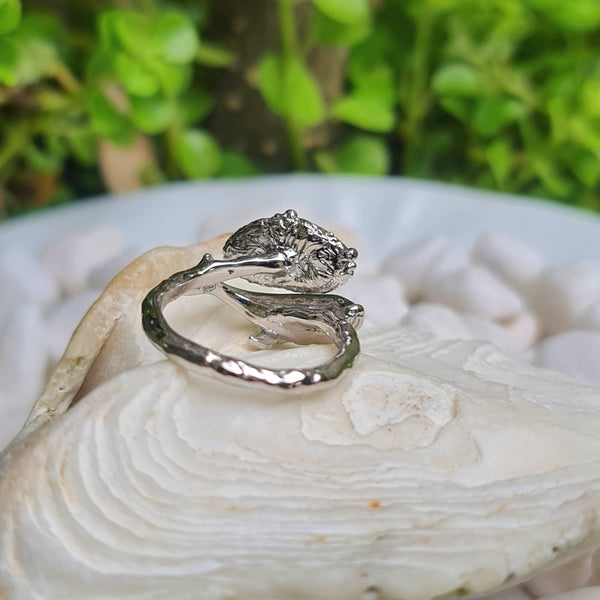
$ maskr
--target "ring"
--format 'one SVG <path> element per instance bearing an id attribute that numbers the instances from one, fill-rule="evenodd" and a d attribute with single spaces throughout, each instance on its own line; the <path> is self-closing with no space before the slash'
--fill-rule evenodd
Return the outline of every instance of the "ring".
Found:
<path id="1" fill-rule="evenodd" d="M 207 253 L 195 267 L 174 274 L 151 290 L 142 302 L 142 326 L 149 340 L 170 358 L 190 368 L 210 369 L 219 374 L 232 377 L 234 381 L 259 382 L 272 387 L 290 389 L 333 381 L 345 370 L 351 367 L 360 350 L 357 333 L 364 316 L 364 307 L 340 296 L 326 294 L 341 285 L 355 273 L 357 250 L 347 247 L 332 233 L 298 216 L 294 210 L 254 221 L 236 231 L 226 242 L 223 249 L 224 260 L 217 260 Z M 260 327 L 260 332 L 250 337 L 250 341 L 258 348 L 268 348 L 280 342 L 293 342 L 299 344 L 330 342 L 337 346 L 337 353 L 329 360 L 311 369 L 287 368 L 275 370 L 255 365 L 197 344 L 177 333 L 166 321 L 163 312 L 167 305 L 182 295 L 212 294 Z M 272 293 L 251 291 L 232 286 L 225 281 L 238 277 L 265 287 L 284 289 L 292 293 Z"/>

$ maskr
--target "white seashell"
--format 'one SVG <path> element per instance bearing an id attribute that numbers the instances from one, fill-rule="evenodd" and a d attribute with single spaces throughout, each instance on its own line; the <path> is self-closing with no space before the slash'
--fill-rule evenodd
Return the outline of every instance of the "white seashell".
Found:
<path id="1" fill-rule="evenodd" d="M 516 586 L 497 592 L 483 596 L 483 600 L 532 600 L 532 596 L 521 586 Z"/>
<path id="2" fill-rule="evenodd" d="M 9 318 L 0 324 L 0 381 L 4 382 L 0 390 L 0 405 L 2 409 L 2 422 L 0 428 L 0 449 L 2 449 L 19 430 L 32 404 L 44 386 L 48 361 L 48 356 L 45 344 L 43 322 L 40 307 L 35 304 L 29 303 L 15 308 Z"/>
<path id="3" fill-rule="evenodd" d="M 507 350 L 510 346 L 509 339 L 506 329 L 499 325 L 495 322 L 485 318 L 475 315 L 463 315 L 462 319 L 469 331 L 470 335 L 470 339 L 485 341 L 491 343 L 499 349 Z"/>
<path id="4" fill-rule="evenodd" d="M 28 253 L 16 248 L 10 248 L 0 252 L 0 323 L 9 316 L 15 308 L 30 303 L 35 303 L 44 308 L 54 303 L 59 297 L 58 283 L 41 267 L 40 263 Z"/>
<path id="5" fill-rule="evenodd" d="M 65 294 L 72 295 L 85 290 L 90 273 L 94 268 L 106 263 L 124 251 L 126 247 L 123 231 L 107 225 L 99 225 L 94 227 L 65 236 L 45 249 L 41 259 L 43 265 L 58 281 Z"/>
<path id="6" fill-rule="evenodd" d="M 435 280 L 449 274 L 463 269 L 472 263 L 470 253 L 462 247 L 447 243 L 443 250 L 431 266 L 426 275 L 423 289 L 427 288 L 429 280 Z"/>
<path id="7" fill-rule="evenodd" d="M 544 597 L 583 587 L 590 583 L 591 577 L 591 557 L 589 552 L 581 556 L 576 557 L 546 572 L 540 574 L 530 580 L 525 584 L 525 588 L 536 597 Z"/>
<path id="8" fill-rule="evenodd" d="M 543 265 L 542 256 L 535 250 L 529 246 L 504 234 L 493 232 L 481 234 L 475 242 L 472 253 L 474 260 L 479 264 L 488 268 L 512 287 L 522 292 L 528 290 L 532 283 L 541 272 Z"/>
<path id="9" fill-rule="evenodd" d="M 592 555 L 591 568 L 592 566 L 592 582 L 595 584 L 600 585 L 600 547 L 595 550 L 595 551 Z"/>
<path id="10" fill-rule="evenodd" d="M 580 260 L 566 263 L 546 269 L 539 278 L 532 294 L 532 302 L 539 318 L 543 333 L 548 334 L 556 333 L 572 327 L 576 319 L 594 302 L 600 299 L 600 266 L 595 262 L 587 260 Z"/>
<path id="11" fill-rule="evenodd" d="M 600 585 L 595 587 L 587 587 L 550 596 L 544 598 L 544 600 L 598 600 L 600 597 Z"/>
<path id="12" fill-rule="evenodd" d="M 362 337 L 362 354 L 347 377 L 331 387 L 300 394 L 246 389 L 191 373 L 153 349 L 141 330 L 138 307 L 147 290 L 169 274 L 195 264 L 203 254 L 221 246 L 218 242 L 182 250 L 161 248 L 136 261 L 114 280 L 83 320 L 21 433 L 0 458 L 0 588 L 7 600 L 42 598 L 176 598 L 184 600 L 291 598 L 342 600 L 393 598 L 412 600 L 485 592 L 536 573 L 553 560 L 577 551 L 600 531 L 600 445 L 600 389 L 508 359 L 488 344 L 440 341 L 402 328 Z M 169 318 L 183 333 L 216 348 L 233 347 L 273 365 L 321 362 L 327 346 L 305 346 L 252 352 L 246 340 L 253 328 L 210 299 L 189 297 L 172 303 Z"/>
<path id="13" fill-rule="evenodd" d="M 507 320 L 513 318 L 523 310 L 523 303 L 520 296 L 488 270 L 476 265 L 472 265 L 440 276 L 433 276 L 427 281 L 424 292 L 425 299 L 431 302 L 446 304 L 459 312 L 470 313 L 493 320 Z"/>
<path id="14" fill-rule="evenodd" d="M 370 275 L 358 275 L 352 278 L 343 288 L 343 295 L 362 305 L 365 309 L 365 327 L 387 327 L 397 325 L 408 314 L 409 307 L 404 297 L 404 288 L 398 279 L 389 275 L 377 274 Z"/>
<path id="15" fill-rule="evenodd" d="M 508 337 L 508 344 L 511 349 L 520 352 L 524 351 L 534 344 L 539 339 L 539 323 L 537 317 L 531 311 L 523 311 L 517 315 L 511 320 L 506 323 L 504 327 Z"/>
<path id="16" fill-rule="evenodd" d="M 600 331 L 588 331 L 570 330 L 546 338 L 537 345 L 534 363 L 542 367 L 555 370 L 580 379 L 600 382 Z"/>
<path id="17" fill-rule="evenodd" d="M 433 236 L 426 236 L 400 248 L 383 262 L 383 272 L 391 274 L 400 279 L 403 285 L 407 298 L 412 301 L 419 299 L 422 293 L 422 285 L 431 267 L 441 254 L 447 243 L 441 237 Z"/>
<path id="18" fill-rule="evenodd" d="M 64 352 L 71 336 L 77 325 L 98 296 L 98 292 L 94 291 L 87 291 L 71 297 L 60 303 L 47 317 L 44 329 L 49 351 L 49 357 L 52 364 L 56 364 L 59 360 Z"/>
<path id="19" fill-rule="evenodd" d="M 573 328 L 580 329 L 591 329 L 600 331 L 600 298 L 595 301 L 584 310 L 574 322 Z"/>
<path id="20" fill-rule="evenodd" d="M 445 305 L 433 303 L 422 302 L 412 306 L 402 322 L 403 326 L 419 331 L 429 333 L 438 338 L 443 339 L 470 339 L 471 335 L 469 330 L 459 315 L 453 310 Z"/>

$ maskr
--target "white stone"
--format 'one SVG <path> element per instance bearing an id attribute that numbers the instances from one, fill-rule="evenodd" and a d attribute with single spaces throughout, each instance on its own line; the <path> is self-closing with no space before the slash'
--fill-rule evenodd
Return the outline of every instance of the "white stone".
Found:
<path id="1" fill-rule="evenodd" d="M 382 267 L 383 271 L 399 278 L 403 284 L 407 298 L 412 301 L 418 300 L 421 295 L 423 283 L 432 265 L 437 259 L 447 244 L 441 237 L 433 236 L 425 236 L 406 246 L 402 247 L 384 260 Z"/>
<path id="2" fill-rule="evenodd" d="M 544 600 L 600 600 L 600 586 L 592 586 L 562 593 L 555 595 L 544 597 Z"/>
<path id="3" fill-rule="evenodd" d="M 545 368 L 555 370 L 580 379 L 591 381 L 600 381 L 600 332 L 592 331 L 570 330 L 546 338 L 537 345 L 534 363 Z"/>
<path id="4" fill-rule="evenodd" d="M 488 232 L 479 236 L 475 242 L 472 253 L 473 259 L 478 263 L 488 268 L 510 285 L 521 291 L 526 290 L 540 273 L 543 266 L 543 259 L 541 254 L 527 245 L 504 234 L 493 232 Z"/>
<path id="5" fill-rule="evenodd" d="M 9 415 L 8 419 L 0 418 L 0 449 L 17 433 L 22 425 L 32 404 L 42 389 L 45 381 L 48 355 L 44 339 L 44 332 L 41 308 L 36 304 L 30 303 L 15 308 L 9 318 L 0 324 L 0 405 L 3 415 Z"/>
<path id="6" fill-rule="evenodd" d="M 504 350 L 508 349 L 509 343 L 509 338 L 505 328 L 495 322 L 480 316 L 470 315 L 462 315 L 462 320 L 469 330 L 472 339 L 489 342 L 498 348 Z"/>
<path id="7" fill-rule="evenodd" d="M 506 323 L 504 327 L 508 337 L 508 345 L 509 349 L 521 352 L 531 347 L 539 339 L 539 323 L 537 317 L 531 312 L 526 310 L 516 315 L 513 319 Z"/>
<path id="8" fill-rule="evenodd" d="M 595 301 L 584 310 L 574 322 L 573 328 L 580 329 L 585 329 L 600 330 L 600 299 Z"/>
<path id="9" fill-rule="evenodd" d="M 430 277 L 423 292 L 426 300 L 447 305 L 460 312 L 471 313 L 494 320 L 506 320 L 514 317 L 523 310 L 523 302 L 520 296 L 492 273 L 483 267 L 476 265 L 471 265 L 438 277 Z"/>
<path id="10" fill-rule="evenodd" d="M 560 565 L 538 575 L 534 577 L 525 583 L 525 588 L 536 597 L 544 597 L 554 594 L 558 594 L 579 588 L 589 584 L 591 577 L 591 558 L 589 552 L 587 554 L 574 558 Z"/>
<path id="11" fill-rule="evenodd" d="M 98 296 L 98 291 L 87 291 L 72 297 L 59 304 L 48 316 L 45 326 L 47 344 L 51 362 L 54 364 L 60 359 L 68 343 L 75 328 Z"/>
<path id="12" fill-rule="evenodd" d="M 413 306 L 402 322 L 402 325 L 416 330 L 429 333 L 438 338 L 445 339 L 470 339 L 471 335 L 467 327 L 461 318 L 455 311 L 448 307 L 440 304 L 423 302 Z"/>
<path id="13" fill-rule="evenodd" d="M 403 287 L 399 280 L 392 275 L 375 275 L 355 276 L 339 290 L 340 294 L 362 305 L 365 309 L 365 326 L 385 327 L 399 324 L 402 318 L 408 313 L 409 307 L 404 297 Z"/>
<path id="14" fill-rule="evenodd" d="M 0 323 L 11 314 L 16 307 L 31 303 L 37 304 L 41 307 L 46 307 L 58 300 L 59 292 L 58 285 L 55 279 L 42 268 L 39 262 L 28 253 L 18 248 L 10 248 L 0 252 Z"/>
<path id="15" fill-rule="evenodd" d="M 456 272 L 466 267 L 472 263 L 470 255 L 468 251 L 461 247 L 450 244 L 446 244 L 446 246 L 434 262 L 426 275 L 424 286 L 426 287 L 430 279 L 436 279 L 444 276 L 450 273 Z"/>
<path id="16" fill-rule="evenodd" d="M 532 294 L 532 303 L 538 315 L 542 329 L 543 334 L 553 334 L 572 327 L 576 319 L 593 303 L 600 298 L 600 265 L 590 260 L 579 260 L 565 263 L 546 269 L 539 278 Z"/>
<path id="17" fill-rule="evenodd" d="M 121 252 L 113 258 L 108 261 L 93 268 L 90 273 L 88 280 L 88 286 L 99 291 L 103 290 L 117 274 L 139 256 L 143 252 L 138 248 L 134 248 L 130 247 Z"/>
<path id="18" fill-rule="evenodd" d="M 84 290 L 91 272 L 94 268 L 106 263 L 123 252 L 126 247 L 125 238 L 123 232 L 117 228 L 106 225 L 100 225 L 65 236 L 45 249 L 42 255 L 42 264 L 58 281 L 66 295 L 72 295 Z"/>

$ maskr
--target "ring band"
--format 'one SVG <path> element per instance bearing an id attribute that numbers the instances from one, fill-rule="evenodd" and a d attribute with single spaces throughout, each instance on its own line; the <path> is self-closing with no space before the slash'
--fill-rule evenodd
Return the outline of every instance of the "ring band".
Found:
<path id="1" fill-rule="evenodd" d="M 206 366 L 215 373 L 232 377 L 236 381 L 264 383 L 271 387 L 291 389 L 335 380 L 345 370 L 351 367 L 360 350 L 357 330 L 362 323 L 364 309 L 346 298 L 325 293 L 337 288 L 354 273 L 357 250 L 347 247 L 331 233 L 312 223 L 298 217 L 294 210 L 251 222 L 233 234 L 224 245 L 224 260 L 217 260 L 207 253 L 197 266 L 173 275 L 152 289 L 142 302 L 142 325 L 150 341 L 170 358 L 190 368 L 198 368 L 206 373 Z M 313 368 L 305 369 L 296 368 L 272 369 L 255 365 L 197 344 L 177 333 L 166 321 L 163 312 L 167 305 L 182 295 L 213 294 L 260 328 L 260 333 L 249 338 L 257 347 L 266 348 L 284 340 L 300 344 L 331 342 L 337 347 L 337 352 L 331 359 Z M 225 282 L 239 277 L 262 286 L 281 288 L 294 293 L 272 293 L 243 290 Z"/>

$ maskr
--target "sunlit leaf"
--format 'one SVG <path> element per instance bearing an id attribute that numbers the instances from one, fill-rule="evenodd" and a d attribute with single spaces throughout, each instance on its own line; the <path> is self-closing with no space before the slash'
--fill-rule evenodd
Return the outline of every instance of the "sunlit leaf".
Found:
<path id="1" fill-rule="evenodd" d="M 178 64 L 187 63 L 193 60 L 196 54 L 199 43 L 198 36 L 194 24 L 189 17 L 180 12 L 170 10 L 162 14 L 155 25 L 153 36 L 151 42 L 153 50 L 157 51 L 160 57 L 170 63 Z"/>
<path id="2" fill-rule="evenodd" d="M 234 152 L 225 152 L 222 156 L 222 163 L 218 175 L 219 177 L 228 178 L 237 178 L 254 176 L 260 174 L 260 170 L 255 167 L 244 155 Z"/>
<path id="3" fill-rule="evenodd" d="M 157 95 L 149 97 L 130 97 L 131 109 L 131 117 L 136 126 L 143 132 L 153 135 L 165 131 L 175 116 L 175 108 L 173 100 L 158 93 Z"/>
<path id="4" fill-rule="evenodd" d="M 205 131 L 198 129 L 189 129 L 177 135 L 174 144 L 174 157 L 178 166 L 184 175 L 192 179 L 202 179 L 210 177 L 217 174 L 221 167 L 222 163 L 222 156 L 221 151 L 217 143 L 213 137 Z"/>
<path id="5" fill-rule="evenodd" d="M 0 35 L 4 35 L 16 30 L 21 21 L 22 12 L 20 0 L 0 0 Z"/>
<path id="6" fill-rule="evenodd" d="M 349 24 L 355 24 L 361 21 L 367 20 L 369 16 L 369 4 L 368 0 L 313 0 L 314 5 L 323 13 L 330 18 L 339 22 Z"/>
<path id="7" fill-rule="evenodd" d="M 371 23 L 370 19 L 362 19 L 355 23 L 344 23 L 331 18 L 319 11 L 314 11 L 311 17 L 311 38 L 318 44 L 333 46 L 339 46 L 350 47 L 359 43 L 369 36 L 371 32 Z"/>
<path id="8" fill-rule="evenodd" d="M 392 107 L 385 101 L 382 102 L 380 98 L 365 94 L 356 93 L 341 98 L 332 106 L 331 114 L 339 119 L 362 129 L 375 132 L 387 132 L 392 130 L 395 122 L 395 115 Z"/>
<path id="9" fill-rule="evenodd" d="M 387 149 L 383 141 L 377 138 L 369 136 L 356 136 L 340 148 L 335 157 L 335 161 L 339 172 L 366 175 L 383 175 L 387 173 L 389 169 L 389 157 Z"/>
<path id="10" fill-rule="evenodd" d="M 159 82 L 154 73 L 149 70 L 138 60 L 132 59 L 129 55 L 119 51 L 114 57 L 114 64 L 116 72 L 123 87 L 132 95 L 147 97 L 156 94 L 159 88 Z"/>
<path id="11" fill-rule="evenodd" d="M 469 97 L 476 96 L 481 93 L 481 87 L 478 76 L 475 71 L 471 66 L 461 63 L 452 63 L 443 66 L 435 72 L 432 81 L 433 88 L 438 95 L 442 95 L 464 97 Z"/>

